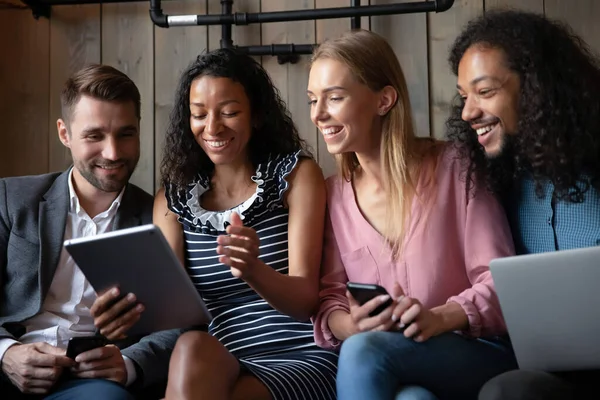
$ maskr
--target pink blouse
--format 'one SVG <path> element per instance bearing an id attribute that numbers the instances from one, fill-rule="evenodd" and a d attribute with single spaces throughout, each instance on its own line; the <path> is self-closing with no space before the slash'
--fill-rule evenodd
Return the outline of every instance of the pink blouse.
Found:
<path id="1" fill-rule="evenodd" d="M 469 328 L 467 333 L 475 337 L 505 333 L 506 329 L 489 269 L 491 259 L 514 255 L 514 245 L 504 210 L 494 196 L 483 188 L 467 193 L 464 175 L 455 151 L 449 147 L 439 156 L 436 180 L 436 199 L 423 222 L 416 221 L 425 210 L 418 200 L 413 201 L 404 250 L 396 262 L 392 260 L 390 248 L 380 234 L 364 218 L 357 204 L 352 185 L 338 176 L 327 179 L 329 219 L 326 223 L 323 259 L 321 271 L 320 307 L 314 319 L 316 344 L 326 348 L 336 348 L 342 343 L 333 335 L 328 325 L 328 316 L 335 310 L 350 311 L 345 294 L 345 284 L 349 281 L 380 284 L 391 293 L 394 282 L 398 282 L 406 295 L 417 299 L 428 309 L 453 301 L 459 304 L 468 316 Z M 423 182 L 419 181 L 417 191 L 421 190 Z"/>

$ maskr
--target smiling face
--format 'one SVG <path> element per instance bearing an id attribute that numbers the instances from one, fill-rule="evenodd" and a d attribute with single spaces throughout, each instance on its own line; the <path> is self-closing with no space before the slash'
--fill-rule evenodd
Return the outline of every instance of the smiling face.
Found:
<path id="1" fill-rule="evenodd" d="M 382 95 L 373 91 L 366 85 L 357 81 L 347 66 L 340 62 L 326 58 L 316 60 L 312 65 L 310 72 L 307 92 L 311 108 L 311 119 L 323 135 L 329 153 L 336 154 L 347 152 L 368 152 L 378 148 L 381 137 L 380 126 L 380 110 L 382 106 Z"/>
<path id="2" fill-rule="evenodd" d="M 228 78 L 207 76 L 201 76 L 193 81 L 190 90 L 190 126 L 197 142 L 215 165 L 238 163 L 244 163 L 247 159 L 247 145 L 250 139 L 252 130 L 252 118 L 249 100 L 242 85 Z"/>
<path id="3" fill-rule="evenodd" d="M 74 108 L 68 123 L 60 118 L 57 123 L 59 137 L 63 144 L 70 149 L 73 158 L 74 170 L 73 174 L 76 184 L 83 190 L 91 189 L 106 192 L 119 192 L 126 185 L 134 171 L 140 156 L 140 140 L 139 123 L 134 102 L 117 102 L 101 100 L 83 95 Z"/>
<path id="4" fill-rule="evenodd" d="M 490 159 L 500 156 L 507 140 L 506 135 L 513 135 L 517 133 L 518 119 L 518 104 L 520 87 L 519 76 L 507 67 L 504 53 L 498 49 L 484 47 L 480 45 L 473 45 L 464 54 L 459 64 L 457 89 L 464 102 L 464 107 L 462 113 L 462 119 L 470 124 L 477 134 L 479 142 Z"/>

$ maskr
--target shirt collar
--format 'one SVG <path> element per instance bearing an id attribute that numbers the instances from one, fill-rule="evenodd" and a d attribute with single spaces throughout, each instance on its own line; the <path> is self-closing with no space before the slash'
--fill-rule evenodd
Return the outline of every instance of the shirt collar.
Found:
<path id="1" fill-rule="evenodd" d="M 68 181 L 68 186 L 70 201 L 70 211 L 78 214 L 82 211 L 79 200 L 74 188 L 72 180 L 73 171 L 74 167 L 73 166 L 69 172 Z M 119 194 L 112 203 L 110 207 L 104 212 L 110 212 L 108 213 L 116 212 L 121 203 L 125 188 L 124 186 Z"/>

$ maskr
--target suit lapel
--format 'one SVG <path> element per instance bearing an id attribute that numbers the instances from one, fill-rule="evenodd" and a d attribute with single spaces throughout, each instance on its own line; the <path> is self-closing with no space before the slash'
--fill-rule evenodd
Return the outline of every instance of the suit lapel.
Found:
<path id="1" fill-rule="evenodd" d="M 134 192 L 131 185 L 128 184 L 123 195 L 122 200 L 114 220 L 113 229 L 114 230 L 124 229 L 141 225 L 140 208 L 136 206 L 136 201 Z"/>
<path id="2" fill-rule="evenodd" d="M 69 206 L 68 183 L 69 170 L 58 176 L 58 177 L 50 188 L 45 194 L 43 199 L 39 205 L 39 218 L 38 222 L 40 246 L 40 264 L 39 266 L 40 276 L 41 299 L 44 299 L 51 283 L 58 264 L 63 245 L 63 241 L 66 225 L 67 217 Z"/>

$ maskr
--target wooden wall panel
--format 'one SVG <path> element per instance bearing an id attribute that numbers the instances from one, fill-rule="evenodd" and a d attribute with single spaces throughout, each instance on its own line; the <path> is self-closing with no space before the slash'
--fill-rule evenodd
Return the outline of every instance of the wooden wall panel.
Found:
<path id="1" fill-rule="evenodd" d="M 538 13 L 544 13 L 544 0 L 485 0 L 485 11 L 491 10 L 496 8 L 525 10 Z M 561 1 L 570 2 L 574 0 L 563 0 Z"/>
<path id="2" fill-rule="evenodd" d="M 594 50 L 596 54 L 600 54 L 600 3 L 596 0 L 580 0 L 567 2 L 564 0 L 545 0 L 545 14 L 549 17 L 555 19 L 559 19 L 569 24 L 577 34 L 581 36 L 586 43 Z"/>
<path id="3" fill-rule="evenodd" d="M 335 19 L 320 19 L 315 21 L 316 27 L 316 34 L 317 44 L 328 38 L 335 37 L 347 31 L 351 30 L 351 18 L 339 18 Z M 343 7 L 347 7 L 351 5 L 351 0 L 315 0 L 315 8 L 319 9 L 324 8 Z M 362 17 L 360 29 L 370 29 L 370 21 L 369 17 Z M 369 0 L 360 0 L 361 6 L 365 6 L 369 5 Z"/>
<path id="4" fill-rule="evenodd" d="M 99 63 L 101 59 L 100 5 L 94 4 L 92 5 L 58 6 L 53 7 L 50 22 L 50 58 L 49 105 L 50 105 L 48 126 L 49 132 L 49 171 L 58 171 L 66 169 L 72 162 L 70 151 L 60 142 L 57 132 L 56 121 L 61 116 L 60 93 L 65 82 L 70 75 L 89 63 Z"/>
<path id="5" fill-rule="evenodd" d="M 219 48 L 221 26 L 160 28 L 154 27 L 148 15 L 148 5 L 144 1 L 135 3 L 53 7 L 51 20 L 43 18 L 35 20 L 29 10 L 0 9 L 0 50 L 4 56 L 0 61 L 0 116 L 5 123 L 0 138 L 0 176 L 31 174 L 63 169 L 70 161 L 70 155 L 57 139 L 55 123 L 60 113 L 59 92 L 67 76 L 86 63 L 99 61 L 115 66 L 131 76 L 140 88 L 142 95 L 142 157 L 132 181 L 150 192 L 155 192 L 164 134 L 171 109 L 177 81 L 181 72 L 197 54 L 208 48 Z M 546 13 L 550 17 L 564 20 L 589 43 L 596 52 L 600 52 L 600 28 L 596 22 L 600 16 L 600 3 L 590 0 L 455 0 L 454 7 L 445 13 L 415 14 L 362 18 L 362 28 L 370 28 L 386 37 L 393 46 L 406 74 L 419 135 L 444 137 L 449 104 L 455 93 L 455 78 L 447 65 L 448 48 L 467 21 L 485 10 L 508 7 Z M 302 136 L 310 144 L 327 176 L 335 171 L 333 160 L 312 123 L 305 93 L 307 83 L 309 56 L 301 56 L 301 63 L 279 65 L 276 57 L 264 56 L 262 61 L 288 105 Z M 350 18 L 333 20 L 303 21 L 232 27 L 234 45 L 252 45 L 278 43 L 315 44 L 350 28 Z M 350 6 L 350 0 L 234 0 L 234 12 L 252 12 Z M 220 0 L 174 0 L 162 2 L 166 15 L 220 13 Z M 371 0 L 371 5 L 416 0 Z M 367 5 L 370 0 L 362 0 L 362 5 Z"/>
<path id="6" fill-rule="evenodd" d="M 429 62 L 430 96 L 430 107 L 432 136 L 442 139 L 446 134 L 445 123 L 449 115 L 451 103 L 456 94 L 456 76 L 451 72 L 448 62 L 449 49 L 465 24 L 470 20 L 482 14 L 483 10 L 483 0 L 455 0 L 453 7 L 448 11 L 441 13 L 428 13 L 428 22 Z"/>
<path id="7" fill-rule="evenodd" d="M 207 26 L 180 27 L 162 28 L 154 26 L 155 35 L 154 64 L 155 71 L 154 82 L 154 167 L 155 186 L 154 190 L 158 189 L 160 181 L 160 164 L 162 159 L 164 140 L 170 114 L 174 104 L 174 97 L 181 74 L 197 56 L 207 49 Z M 173 15 L 206 14 L 206 3 L 193 0 L 177 0 L 165 4 L 164 13 Z"/>
<path id="8" fill-rule="evenodd" d="M 422 13 L 371 17 L 371 29 L 386 38 L 392 46 L 401 64 L 408 86 L 415 124 L 416 135 L 426 137 L 431 135 L 429 116 L 429 90 L 427 25 L 426 14 Z M 386 4 L 406 2 L 411 2 L 411 0 L 371 0 L 371 4 Z"/>
<path id="9" fill-rule="evenodd" d="M 129 75 L 139 88 L 142 100 L 141 117 L 141 154 L 139 163 L 131 181 L 150 193 L 154 193 L 154 47 L 154 26 L 148 15 L 148 3 L 123 3 L 121 4 L 102 4 L 102 62 L 111 65 Z"/>
<path id="10" fill-rule="evenodd" d="M 294 64 L 288 63 L 280 65 L 277 61 L 277 57 L 263 56 L 263 65 L 280 91 L 283 99 L 287 102 L 288 107 L 297 126 L 301 137 L 306 140 L 315 155 L 317 151 L 318 145 L 315 128 L 310 119 L 310 108 L 305 94 L 308 81 L 308 67 L 309 55 L 303 55 L 298 63 Z M 270 23 L 262 25 L 262 44 L 281 44 L 285 43 L 304 44 L 315 43 L 315 25 L 314 20 L 308 21 L 297 21 L 281 23 Z M 262 0 L 261 11 L 274 11 L 308 9 L 315 8 L 314 0 Z"/>
<path id="11" fill-rule="evenodd" d="M 0 50 L 2 57 L 0 64 L 0 117 L 2 121 L 2 129 L 0 133 L 0 177 L 43 173 L 48 171 L 48 153 L 49 133 L 48 129 L 49 91 L 49 23 L 47 19 L 34 20 L 30 10 L 3 9 L 0 13 Z"/>

